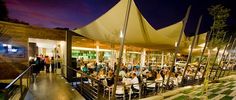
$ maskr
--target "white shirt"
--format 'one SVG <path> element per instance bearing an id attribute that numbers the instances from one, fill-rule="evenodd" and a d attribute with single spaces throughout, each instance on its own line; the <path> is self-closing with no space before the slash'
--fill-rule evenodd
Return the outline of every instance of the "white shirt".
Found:
<path id="1" fill-rule="evenodd" d="M 145 70 L 144 70 L 142 74 L 145 75 L 146 75 L 146 73 L 150 70 L 147 69 Z"/>
<path id="2" fill-rule="evenodd" d="M 124 72 L 123 70 L 119 72 L 119 76 L 124 77 L 126 76 L 125 70 Z"/>
<path id="3" fill-rule="evenodd" d="M 131 78 L 127 78 L 123 77 L 122 82 L 126 84 L 124 85 L 133 84 L 131 82 Z"/>
<path id="4" fill-rule="evenodd" d="M 131 84 L 135 84 L 137 85 L 133 85 L 134 88 L 139 90 L 139 85 L 136 83 L 139 83 L 139 81 L 137 77 L 135 77 L 131 80 Z"/>

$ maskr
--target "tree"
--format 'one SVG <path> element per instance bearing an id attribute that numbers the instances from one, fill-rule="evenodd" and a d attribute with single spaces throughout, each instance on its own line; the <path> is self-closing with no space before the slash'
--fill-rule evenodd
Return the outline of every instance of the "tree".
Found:
<path id="1" fill-rule="evenodd" d="M 8 20 L 8 11 L 4 1 L 2 0 L 0 0 L 0 21 L 4 21 Z"/>
<path id="2" fill-rule="evenodd" d="M 227 25 L 226 23 L 229 16 L 230 9 L 223 7 L 225 6 L 219 5 L 214 5 L 216 6 L 212 6 L 208 9 L 209 11 L 209 13 L 212 17 L 213 15 L 213 21 L 214 21 L 212 26 L 211 27 L 212 36 L 209 47 L 212 49 L 212 48 L 217 47 L 219 48 L 221 45 L 218 44 L 221 44 L 221 41 L 224 35 L 225 33 L 226 35 L 226 33 L 225 29 Z"/>
<path id="3" fill-rule="evenodd" d="M 218 54 L 217 52 L 216 54 L 216 56 L 212 58 L 211 55 L 213 51 L 211 50 L 216 47 L 217 47 L 218 50 L 216 51 L 219 52 L 219 50 L 225 43 L 224 44 L 224 40 L 227 40 L 222 38 L 226 37 L 225 36 L 227 32 L 225 29 L 227 25 L 227 20 L 230 15 L 230 13 L 229 15 L 230 9 L 226 8 L 222 5 L 215 5 L 213 6 L 212 6 L 208 9 L 209 13 L 213 18 L 213 26 L 212 24 L 210 32 L 211 34 L 211 38 L 209 42 L 208 49 L 208 61 L 207 59 L 208 67 L 206 69 L 206 73 L 204 77 L 205 77 L 204 81 L 204 85 L 203 88 L 202 93 L 206 93 L 208 88 L 208 83 L 209 79 L 208 78 L 210 70 L 209 66 L 210 67 L 211 66 L 213 67 L 214 65 L 214 61 L 212 66 L 211 64 L 211 59 L 216 59 Z"/>

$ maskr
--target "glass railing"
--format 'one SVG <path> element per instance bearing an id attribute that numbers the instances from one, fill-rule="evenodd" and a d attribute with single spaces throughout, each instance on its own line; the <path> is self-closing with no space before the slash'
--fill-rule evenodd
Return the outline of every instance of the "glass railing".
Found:
<path id="1" fill-rule="evenodd" d="M 11 99 L 18 100 L 23 99 L 27 92 L 31 83 L 33 82 L 33 72 L 32 74 L 33 67 L 36 65 L 32 65 L 29 67 L 19 75 L 13 80 L 9 83 L 10 82 L 1 83 L 1 87 L 2 87 L 0 90 L 0 99 L 3 100 L 7 100 Z"/>
<path id="2" fill-rule="evenodd" d="M 74 69 L 70 67 L 66 67 L 70 70 L 75 72 L 76 74 L 76 76 L 72 77 L 67 77 L 68 79 L 71 83 L 77 90 L 82 95 L 87 99 L 94 100 L 108 99 L 109 100 L 111 99 L 112 93 L 113 85 L 108 86 L 108 78 L 102 79 L 99 80 L 91 76 L 86 74 L 79 70 Z M 163 84 L 163 81 L 158 81 L 142 80 L 141 82 L 136 84 L 132 84 L 124 82 L 121 83 L 120 81 L 118 85 L 117 84 L 117 89 L 115 95 L 117 99 L 126 99 L 124 100 L 139 99 L 144 98 L 157 95 L 157 94 L 162 93 L 167 91 L 166 86 L 167 85 Z M 130 87 L 132 87 L 132 85 L 137 85 L 134 87 L 139 87 L 138 91 L 135 91 L 135 89 Z M 121 80 L 123 79 L 118 79 Z"/>

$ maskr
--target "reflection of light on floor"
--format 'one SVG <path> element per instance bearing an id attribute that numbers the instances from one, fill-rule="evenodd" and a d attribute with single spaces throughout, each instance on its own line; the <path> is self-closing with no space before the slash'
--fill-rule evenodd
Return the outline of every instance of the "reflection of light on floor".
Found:
<path id="1" fill-rule="evenodd" d="M 35 81 L 33 84 L 33 90 L 36 91 L 37 90 L 37 86 Z"/>
<path id="2" fill-rule="evenodd" d="M 49 73 L 49 78 L 51 84 L 52 82 L 52 75 L 53 74 Z"/>
<path id="3" fill-rule="evenodd" d="M 76 90 L 72 88 L 71 90 L 74 91 Z"/>

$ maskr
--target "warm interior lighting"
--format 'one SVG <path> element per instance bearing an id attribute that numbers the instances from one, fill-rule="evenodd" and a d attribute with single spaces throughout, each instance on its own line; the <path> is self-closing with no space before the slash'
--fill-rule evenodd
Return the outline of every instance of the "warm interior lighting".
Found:
<path id="1" fill-rule="evenodd" d="M 213 51 L 217 51 L 217 47 L 213 49 Z"/>
<path id="2" fill-rule="evenodd" d="M 90 48 L 78 47 L 72 47 L 72 49 L 79 50 L 83 50 L 96 51 L 97 49 L 98 48 Z M 98 49 L 99 52 L 100 51 L 110 51 L 112 50 L 104 49 Z"/>
<path id="3" fill-rule="evenodd" d="M 177 47 L 177 42 L 175 42 L 175 47 Z"/>
<path id="4" fill-rule="evenodd" d="M 122 29 L 120 32 L 120 38 L 121 38 L 125 37 L 123 35 Z"/>
<path id="5" fill-rule="evenodd" d="M 203 44 L 201 44 L 197 45 L 203 48 L 205 45 L 205 43 L 201 43 Z"/>
<path id="6" fill-rule="evenodd" d="M 127 51 L 127 53 L 130 53 L 141 54 L 140 52 L 131 51 Z"/>
<path id="7" fill-rule="evenodd" d="M 191 50 L 191 46 L 190 44 L 188 50 L 190 51 Z"/>
<path id="8" fill-rule="evenodd" d="M 181 56 L 181 54 L 179 53 L 177 53 L 177 56 Z"/>

